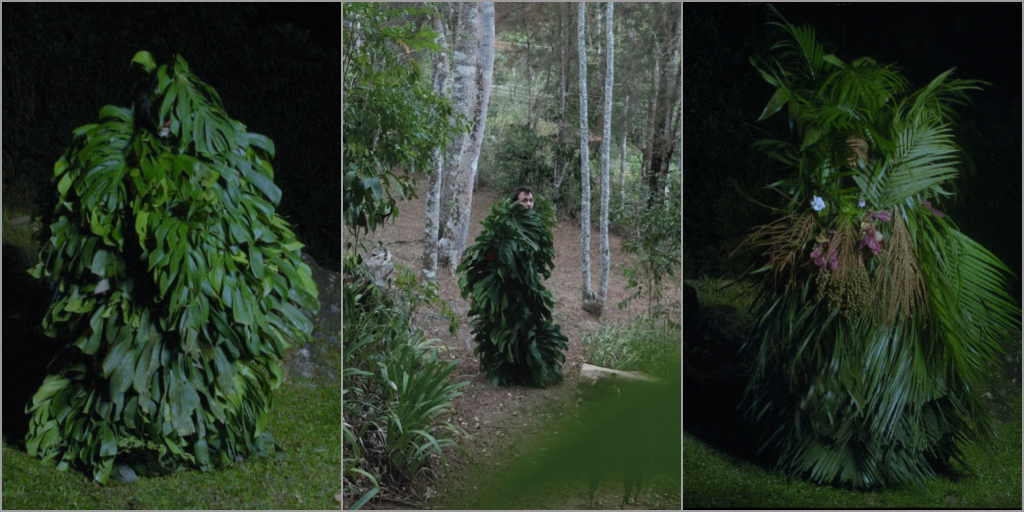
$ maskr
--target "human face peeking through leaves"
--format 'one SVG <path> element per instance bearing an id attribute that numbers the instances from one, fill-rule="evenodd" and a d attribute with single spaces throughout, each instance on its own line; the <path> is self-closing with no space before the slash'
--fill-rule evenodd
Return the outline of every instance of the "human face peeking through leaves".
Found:
<path id="1" fill-rule="evenodd" d="M 533 194 L 529 192 L 520 192 L 518 196 L 517 201 L 528 209 L 533 209 L 534 201 Z"/>

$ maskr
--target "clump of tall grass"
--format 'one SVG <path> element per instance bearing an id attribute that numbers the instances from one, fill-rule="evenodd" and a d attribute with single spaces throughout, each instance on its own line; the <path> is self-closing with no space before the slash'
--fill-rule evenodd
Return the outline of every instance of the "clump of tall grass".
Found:
<path id="1" fill-rule="evenodd" d="M 678 375 L 681 356 L 681 331 L 678 324 L 659 322 L 641 318 L 627 324 L 611 325 L 594 333 L 584 334 L 583 343 L 588 363 L 607 368 L 629 371 L 640 371 L 654 375 L 671 375 L 673 370 Z"/>

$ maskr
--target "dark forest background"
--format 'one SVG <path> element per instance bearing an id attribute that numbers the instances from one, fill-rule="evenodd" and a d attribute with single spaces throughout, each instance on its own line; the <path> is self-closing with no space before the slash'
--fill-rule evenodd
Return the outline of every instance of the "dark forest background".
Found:
<path id="1" fill-rule="evenodd" d="M 1021 4 L 777 4 L 777 8 L 793 25 L 811 24 L 826 50 L 847 61 L 867 55 L 882 63 L 895 63 L 910 81 L 911 90 L 920 89 L 945 70 L 955 67 L 954 78 L 986 80 L 993 85 L 970 94 L 974 105 L 960 108 L 956 137 L 964 151 L 956 198 L 942 202 L 940 209 L 950 215 L 963 232 L 996 253 L 1017 276 L 1011 279 L 1011 293 L 1021 300 Z M 774 92 L 749 62 L 749 58 L 771 59 L 770 47 L 783 37 L 780 30 L 765 24 L 772 19 L 765 4 L 683 4 L 683 277 L 736 277 L 748 263 L 728 256 L 753 226 L 772 220 L 767 210 L 752 203 L 745 196 L 776 207 L 783 197 L 765 187 L 789 172 L 751 147 L 756 139 L 783 137 L 787 129 L 785 116 L 778 115 L 760 123 L 754 123 Z"/>
<path id="2" fill-rule="evenodd" d="M 339 3 L 301 4 L 188 4 L 166 3 L 128 4 L 3 4 L 3 91 L 3 199 L 6 211 L 32 211 L 56 191 L 50 186 L 53 165 L 71 141 L 71 130 L 96 121 L 99 110 L 106 104 L 129 106 L 133 100 L 133 84 L 144 74 L 129 62 L 138 50 L 150 50 L 158 65 L 171 63 L 174 54 L 182 54 L 196 75 L 219 91 L 228 115 L 246 125 L 249 131 L 269 136 L 276 144 L 275 183 L 283 190 L 279 210 L 319 264 L 337 271 L 340 266 L 341 75 L 340 70 L 341 9 Z"/>

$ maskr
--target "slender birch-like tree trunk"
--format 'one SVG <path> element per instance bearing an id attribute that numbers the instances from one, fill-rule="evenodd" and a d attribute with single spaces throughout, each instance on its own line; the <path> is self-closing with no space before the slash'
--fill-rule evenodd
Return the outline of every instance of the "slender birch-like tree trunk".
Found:
<path id="1" fill-rule="evenodd" d="M 451 101 L 456 114 L 469 115 L 476 90 L 474 86 L 476 74 L 476 50 L 478 45 L 475 33 L 477 10 L 476 2 L 459 3 L 459 9 L 454 51 L 454 72 Z M 449 146 L 445 158 L 445 170 L 441 187 L 438 252 L 438 264 L 443 267 L 449 267 L 453 273 L 458 263 L 456 256 L 457 250 L 454 242 L 457 238 L 456 221 L 458 210 L 455 200 L 461 157 L 470 135 L 463 132 Z"/>
<path id="2" fill-rule="evenodd" d="M 559 88 L 560 92 L 559 117 L 557 140 L 557 150 L 554 157 L 554 175 L 553 200 L 557 198 L 560 186 L 564 178 L 567 164 L 563 162 L 562 149 L 565 143 L 566 117 L 568 90 L 568 64 L 567 51 L 570 41 L 569 37 L 564 28 L 564 24 L 569 22 L 570 14 L 568 4 L 560 4 L 558 8 L 559 12 L 559 41 L 560 63 Z M 557 219 L 557 203 L 553 201 L 554 212 Z"/>
<path id="3" fill-rule="evenodd" d="M 432 159 L 432 171 L 429 177 L 427 194 L 425 199 L 426 205 L 426 213 L 424 237 L 423 272 L 426 279 L 432 281 L 436 279 L 439 226 L 439 199 L 444 168 L 444 152 L 438 147 L 433 150 Z M 435 13 L 432 17 L 432 28 L 437 34 L 434 42 L 440 46 L 433 59 L 432 89 L 434 93 L 442 96 L 446 95 L 446 84 L 450 66 L 447 51 L 447 45 L 440 13 Z"/>
<path id="4" fill-rule="evenodd" d="M 583 309 L 589 311 L 593 308 L 594 294 L 591 284 L 590 273 L 590 236 L 591 232 L 590 203 L 591 194 L 590 185 L 589 158 L 589 137 L 587 115 L 587 82 L 585 28 L 585 2 L 580 2 L 578 9 L 578 33 L 580 97 L 580 130 L 581 186 L 582 190 L 581 205 L 581 256 Z"/>
<path id="5" fill-rule="evenodd" d="M 492 82 L 495 45 L 494 2 L 479 2 L 477 6 L 477 17 L 476 22 L 478 45 L 476 56 L 475 103 L 473 107 L 473 125 L 468 144 L 461 156 L 454 200 L 454 205 L 457 209 L 457 213 L 452 219 L 454 237 L 453 241 L 454 257 L 451 264 L 452 270 L 456 267 L 466 244 L 471 217 L 473 191 L 486 124 L 489 99 Z"/>
<path id="6" fill-rule="evenodd" d="M 624 113 L 624 119 L 622 137 L 622 142 L 620 154 L 620 199 L 624 201 L 625 199 L 625 167 L 627 146 L 626 146 L 629 127 L 629 101 L 630 97 L 627 93 L 626 97 Z"/>
<path id="7" fill-rule="evenodd" d="M 604 122 L 602 140 L 602 165 L 600 231 L 601 273 L 598 302 L 602 309 L 606 301 L 610 268 L 610 254 L 608 230 L 610 183 L 610 172 L 609 168 L 611 136 L 611 126 L 614 76 L 614 41 L 613 18 L 614 2 L 607 2 L 606 25 L 607 48 L 604 93 Z"/>
<path id="8" fill-rule="evenodd" d="M 647 119 L 645 123 L 645 131 L 647 135 L 647 150 L 644 155 L 644 161 L 642 170 L 652 194 L 657 191 L 657 174 L 654 168 L 654 155 L 658 148 L 658 133 L 659 123 L 657 122 L 658 104 L 660 94 L 661 50 L 659 38 L 660 33 L 656 28 L 653 40 L 653 50 L 655 64 L 652 76 L 653 81 Z M 661 3 L 653 3 L 654 25 L 660 25 L 663 11 Z"/>
<path id="9" fill-rule="evenodd" d="M 662 153 L 660 157 L 660 168 L 655 170 L 661 176 L 666 176 L 675 144 L 673 138 L 674 115 L 677 109 L 672 106 L 678 102 L 680 69 L 679 52 L 679 42 L 681 35 L 681 21 L 676 18 L 674 39 L 669 43 L 672 49 L 668 69 L 668 83 L 665 89 L 665 100 L 660 103 L 665 113 L 665 120 L 663 125 L 661 137 L 662 141 Z"/>

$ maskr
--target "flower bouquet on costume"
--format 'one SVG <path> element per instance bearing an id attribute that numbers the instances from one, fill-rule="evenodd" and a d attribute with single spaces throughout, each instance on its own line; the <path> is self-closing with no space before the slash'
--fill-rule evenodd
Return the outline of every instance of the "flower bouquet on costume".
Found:
<path id="1" fill-rule="evenodd" d="M 490 213 L 483 221 L 483 231 L 467 250 L 457 270 L 463 299 L 472 295 L 469 315 L 476 317 L 470 322 L 477 345 L 474 353 L 479 356 L 482 370 L 493 384 L 509 385 L 516 384 L 545 386 L 562 381 L 561 367 L 565 359 L 563 351 L 567 348 L 567 338 L 560 331 L 560 326 L 552 323 L 553 298 L 541 283 L 539 277 L 550 278 L 554 255 L 552 229 L 555 217 L 549 208 L 528 209 L 516 202 L 505 200 L 492 205 Z"/>
<path id="2" fill-rule="evenodd" d="M 282 383 L 281 357 L 291 341 L 306 340 L 313 327 L 306 314 L 320 309 L 309 267 L 300 259 L 301 245 L 275 210 L 281 193 L 273 182 L 273 142 L 226 115 L 216 91 L 193 75 L 183 58 L 158 68 L 148 52 L 139 52 L 132 61 L 145 70 L 141 93 L 130 109 L 109 105 L 100 110 L 99 123 L 76 128 L 72 145 L 55 165 L 56 204 L 43 215 L 40 260 L 32 274 L 50 283 L 55 294 L 43 323 L 45 334 L 68 342 L 49 367 L 50 372 L 26 409 L 31 416 L 26 442 L 28 454 L 57 462 L 58 469 L 80 468 L 101 483 L 113 476 L 162 473 L 183 465 L 205 469 L 233 463 L 239 458 L 272 454 L 276 444 L 267 429 L 273 391 Z"/>
<path id="3" fill-rule="evenodd" d="M 764 432 L 763 446 L 785 473 L 861 488 L 924 482 L 952 460 L 964 465 L 961 448 L 965 443 L 991 441 L 993 434 L 987 411 L 976 394 L 988 378 L 988 365 L 1001 355 L 1001 340 L 1019 327 L 1019 309 L 1004 289 L 1005 264 L 961 232 L 932 204 L 951 194 L 946 186 L 957 176 L 957 148 L 951 133 L 951 106 L 965 101 L 967 92 L 985 83 L 950 79 L 951 69 L 918 91 L 906 94 L 906 80 L 891 68 L 865 57 L 847 63 L 823 51 L 810 27 L 794 27 L 776 13 L 780 27 L 792 38 L 774 46 L 781 54 L 778 64 L 757 69 L 776 90 L 759 121 L 787 107 L 792 140 L 761 140 L 758 145 L 793 171 L 790 178 L 771 185 L 788 199 L 777 221 L 756 229 L 744 244 L 767 263 L 751 275 L 758 290 L 756 324 L 746 346 L 755 358 L 744 402 L 746 413 Z"/>

